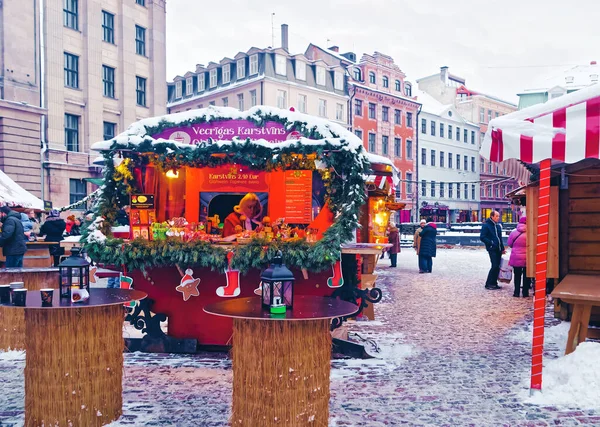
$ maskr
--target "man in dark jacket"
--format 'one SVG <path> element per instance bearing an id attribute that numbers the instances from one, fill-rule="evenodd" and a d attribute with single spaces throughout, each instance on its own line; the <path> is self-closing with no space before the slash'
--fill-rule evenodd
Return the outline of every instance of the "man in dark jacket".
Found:
<path id="1" fill-rule="evenodd" d="M 67 225 L 64 220 L 60 218 L 60 212 L 57 210 L 52 210 L 44 223 L 40 229 L 40 234 L 46 236 L 45 242 L 54 242 L 58 244 L 50 245 L 50 253 L 54 258 L 54 266 L 58 266 L 60 260 L 60 256 L 64 253 L 64 248 L 61 248 L 59 243 L 63 238 L 63 234 Z"/>
<path id="2" fill-rule="evenodd" d="M 506 252 L 504 246 L 502 238 L 502 228 L 498 223 L 500 219 L 500 213 L 494 210 L 490 216 L 483 225 L 480 234 L 480 239 L 485 245 L 490 257 L 491 267 L 486 280 L 485 288 L 493 290 L 502 288 L 497 283 L 500 270 L 500 266 L 502 255 Z"/>
<path id="3" fill-rule="evenodd" d="M 437 227 L 431 218 L 427 218 L 428 222 L 420 233 L 421 240 L 420 242 L 419 253 L 420 267 L 419 273 L 432 273 L 432 258 L 436 256 L 436 248 L 437 244 L 436 240 L 437 232 Z"/>
<path id="4" fill-rule="evenodd" d="M 6 258 L 6 268 L 12 268 L 23 267 L 23 259 L 24 255 L 27 250 L 23 225 L 21 221 L 21 215 L 6 206 L 0 207 L 0 216 L 2 223 L 2 232 L 0 236 L 0 245 L 3 249 L 3 253 Z"/>

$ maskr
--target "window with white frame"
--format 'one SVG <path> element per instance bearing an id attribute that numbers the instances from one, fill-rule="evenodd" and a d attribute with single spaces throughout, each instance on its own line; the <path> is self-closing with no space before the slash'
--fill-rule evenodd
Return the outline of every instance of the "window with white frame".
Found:
<path id="1" fill-rule="evenodd" d="M 401 138 L 394 138 L 394 156 L 400 158 L 401 156 L 401 147 L 402 141 L 401 143 Z"/>
<path id="2" fill-rule="evenodd" d="M 376 83 L 376 76 L 374 72 L 372 71 L 370 71 L 369 74 L 369 83 L 374 84 Z"/>
<path id="3" fill-rule="evenodd" d="M 296 61 L 295 65 L 296 79 L 304 81 L 306 80 L 306 65 L 303 61 L 297 60 Z"/>
<path id="4" fill-rule="evenodd" d="M 299 94 L 298 97 L 298 108 L 299 112 L 304 113 L 308 112 L 307 111 L 307 96 L 302 94 Z"/>
<path id="5" fill-rule="evenodd" d="M 399 80 L 395 80 L 395 90 L 399 92 L 401 92 L 401 81 Z"/>
<path id="6" fill-rule="evenodd" d="M 224 107 L 228 107 L 229 103 L 228 105 L 228 97 L 224 97 L 223 99 L 222 97 L 222 103 Z"/>
<path id="7" fill-rule="evenodd" d="M 389 149 L 389 136 L 385 135 L 383 136 L 382 137 L 382 154 L 386 156 L 388 155 Z"/>
<path id="8" fill-rule="evenodd" d="M 181 98 L 182 96 L 182 81 L 177 81 L 175 84 L 175 97 L 177 98 Z"/>
<path id="9" fill-rule="evenodd" d="M 426 197 L 426 190 L 427 186 L 426 184 L 426 180 L 422 180 L 421 183 L 421 195 L 422 197 Z"/>
<path id="10" fill-rule="evenodd" d="M 250 93 L 251 101 L 251 105 L 252 107 L 257 105 L 257 94 L 256 90 L 251 90 Z"/>
<path id="11" fill-rule="evenodd" d="M 412 95 L 412 86 L 408 83 L 406 83 L 405 86 L 405 95 L 409 97 L 413 96 Z"/>
<path id="12" fill-rule="evenodd" d="M 339 72 L 335 72 L 334 75 L 334 88 L 337 90 L 343 90 L 344 88 L 344 77 L 343 73 Z"/>
<path id="13" fill-rule="evenodd" d="M 384 88 L 388 88 L 389 86 L 389 78 L 387 76 L 383 76 L 382 83 L 383 81 L 383 86 Z"/>
<path id="14" fill-rule="evenodd" d="M 448 183 L 448 198 L 453 198 L 453 183 Z"/>
<path id="15" fill-rule="evenodd" d="M 408 194 L 412 194 L 412 187 L 413 189 L 412 182 L 413 174 L 409 172 L 407 172 L 406 175 L 406 193 Z"/>
<path id="16" fill-rule="evenodd" d="M 258 74 L 258 54 L 255 54 L 250 56 L 249 61 L 249 75 L 253 75 Z"/>
<path id="17" fill-rule="evenodd" d="M 325 86 L 326 84 L 326 70 L 322 67 L 317 66 L 316 69 L 316 82 L 318 85 Z"/>
<path id="18" fill-rule="evenodd" d="M 277 90 L 277 107 L 283 109 L 287 108 L 287 91 L 283 90 Z"/>
<path id="19" fill-rule="evenodd" d="M 369 133 L 368 138 L 368 151 L 372 153 L 375 153 L 376 151 L 376 134 L 372 133 Z"/>
<path id="20" fill-rule="evenodd" d="M 217 86 L 217 68 L 210 70 L 209 74 L 210 80 L 209 84 L 211 89 Z"/>
<path id="21" fill-rule="evenodd" d="M 199 75 L 198 73 L 198 92 L 203 91 L 205 88 L 206 90 L 206 78 L 204 73 L 200 73 Z"/>
<path id="22" fill-rule="evenodd" d="M 186 80 L 186 95 L 188 95 L 188 96 L 193 94 L 193 77 L 188 77 Z"/>
<path id="23" fill-rule="evenodd" d="M 336 105 L 336 120 L 339 121 L 344 121 L 344 104 L 338 103 Z"/>
<path id="24" fill-rule="evenodd" d="M 285 76 L 287 73 L 287 61 L 286 57 L 282 55 L 276 54 L 275 57 L 275 70 L 276 74 Z"/>
<path id="25" fill-rule="evenodd" d="M 327 101 L 322 99 L 319 99 L 319 116 L 323 117 L 327 117 Z"/>
<path id="26" fill-rule="evenodd" d="M 237 60 L 236 65 L 236 70 L 237 80 L 241 79 L 245 77 L 245 58 L 242 58 Z"/>
<path id="27" fill-rule="evenodd" d="M 237 95 L 238 103 L 238 108 L 240 111 L 244 111 L 244 95 L 243 93 Z"/>
<path id="28" fill-rule="evenodd" d="M 439 187 L 440 185 L 440 190 L 439 195 L 440 193 L 440 198 L 444 198 L 445 196 L 444 192 L 445 188 L 445 184 L 444 182 L 440 182 Z"/>
<path id="29" fill-rule="evenodd" d="M 229 64 L 227 64 L 222 67 L 222 83 L 225 84 L 230 82 L 231 78 L 231 65 Z"/>
<path id="30" fill-rule="evenodd" d="M 484 108 L 480 108 L 480 123 L 484 123 L 485 121 L 485 110 Z"/>

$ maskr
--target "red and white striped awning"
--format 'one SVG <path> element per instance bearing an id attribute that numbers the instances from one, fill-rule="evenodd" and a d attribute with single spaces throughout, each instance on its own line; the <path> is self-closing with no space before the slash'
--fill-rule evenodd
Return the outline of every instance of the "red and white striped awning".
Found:
<path id="1" fill-rule="evenodd" d="M 392 176 L 371 175 L 367 177 L 366 181 L 367 183 L 371 183 L 376 187 L 379 189 L 383 190 L 385 188 L 386 182 L 389 186 L 389 188 L 393 190 L 395 188 Z"/>
<path id="2" fill-rule="evenodd" d="M 492 120 L 489 124 L 488 131 L 484 139 L 480 153 L 484 157 L 496 163 L 513 157 L 528 163 L 537 163 L 545 159 L 550 159 L 567 163 L 574 163 L 587 158 L 600 158 L 600 83 L 560 97 Z"/>

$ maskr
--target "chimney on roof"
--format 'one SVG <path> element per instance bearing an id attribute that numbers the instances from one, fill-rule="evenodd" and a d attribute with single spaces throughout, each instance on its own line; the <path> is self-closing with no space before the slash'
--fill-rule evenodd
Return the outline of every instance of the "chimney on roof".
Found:
<path id="1" fill-rule="evenodd" d="M 447 66 L 442 66 L 440 69 L 440 77 L 443 83 L 446 85 L 448 84 L 448 76 L 449 78 L 448 71 L 449 67 Z"/>
<path id="2" fill-rule="evenodd" d="M 289 44 L 288 29 L 288 25 L 286 24 L 282 24 L 281 27 L 281 46 L 284 50 L 289 51 Z"/>
<path id="3" fill-rule="evenodd" d="M 329 47 L 328 49 L 337 53 L 339 53 L 339 47 L 334 45 L 334 46 Z"/>

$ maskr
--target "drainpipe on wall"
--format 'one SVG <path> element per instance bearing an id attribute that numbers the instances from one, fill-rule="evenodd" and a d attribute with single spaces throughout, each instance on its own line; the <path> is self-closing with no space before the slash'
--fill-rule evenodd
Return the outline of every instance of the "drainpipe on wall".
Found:
<path id="1" fill-rule="evenodd" d="M 415 184 L 415 196 L 416 219 L 417 223 L 419 219 L 419 115 L 423 105 L 419 105 L 416 117 L 415 126 L 416 131 L 415 158 L 415 173 L 416 177 L 415 179 L 416 183 Z"/>
<path id="2" fill-rule="evenodd" d="M 46 109 L 45 84 L 45 52 L 44 23 L 44 0 L 40 0 L 39 23 L 40 50 L 39 61 L 40 85 L 40 107 Z M 40 160 L 41 192 L 42 200 L 45 200 L 45 192 L 44 163 L 45 157 L 47 150 L 46 130 L 47 124 L 47 116 L 41 115 L 40 132 L 41 143 Z M 34 0 L 34 7 L 36 0 Z"/>
<path id="3" fill-rule="evenodd" d="M 353 111 L 352 107 L 354 98 L 356 93 L 355 87 L 352 84 L 351 89 L 352 87 L 352 93 L 349 98 L 348 115 L 348 120 L 350 131 L 353 131 Z M 349 91 L 350 93 L 350 88 Z"/>

